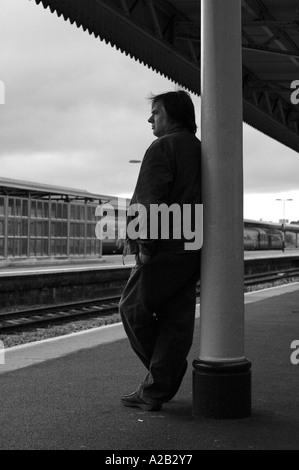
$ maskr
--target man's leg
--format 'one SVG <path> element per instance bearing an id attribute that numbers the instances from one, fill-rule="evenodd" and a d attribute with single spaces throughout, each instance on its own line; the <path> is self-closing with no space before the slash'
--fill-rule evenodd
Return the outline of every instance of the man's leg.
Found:
<path id="1" fill-rule="evenodd" d="M 191 285 L 188 284 L 176 292 L 174 296 L 165 303 L 157 313 L 157 332 L 155 345 L 148 373 L 138 390 L 138 395 L 145 400 L 152 399 L 163 401 L 169 401 L 175 394 L 178 390 L 187 368 L 187 363 L 186 359 L 192 344 L 193 338 L 195 316 L 196 300 L 196 283 L 193 281 Z"/>
<path id="2" fill-rule="evenodd" d="M 147 266 L 145 274 L 145 267 L 141 265 L 137 265 L 133 270 L 121 297 L 119 309 L 124 327 L 132 348 L 141 360 L 147 369 L 149 369 L 151 359 L 156 339 L 157 323 L 157 318 L 153 315 L 154 307 L 150 299 L 149 284 L 150 274 Z"/>
<path id="3" fill-rule="evenodd" d="M 192 343 L 195 316 L 196 284 L 199 274 L 199 256 L 195 254 L 177 253 L 157 253 L 149 262 L 134 269 L 125 289 L 120 304 L 120 310 L 125 329 L 132 347 L 149 371 L 148 375 L 137 391 L 139 397 L 143 396 L 148 401 L 160 402 L 169 400 L 178 389 L 186 368 L 186 358 Z M 135 406 L 131 404 L 127 406 Z"/>

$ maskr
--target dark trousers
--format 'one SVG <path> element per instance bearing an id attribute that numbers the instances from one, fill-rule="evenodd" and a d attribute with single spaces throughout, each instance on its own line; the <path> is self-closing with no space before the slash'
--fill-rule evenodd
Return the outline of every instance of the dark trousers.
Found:
<path id="1" fill-rule="evenodd" d="M 200 260 L 200 252 L 196 251 L 167 252 L 154 253 L 149 261 L 144 264 L 136 264 L 132 271 L 122 296 L 119 307 L 121 316 L 126 333 L 133 349 L 148 370 L 147 375 L 137 390 L 138 395 L 146 401 L 166 401 L 178 382 L 186 365 L 186 359 L 193 340 L 196 300 L 196 284 L 199 278 Z"/>

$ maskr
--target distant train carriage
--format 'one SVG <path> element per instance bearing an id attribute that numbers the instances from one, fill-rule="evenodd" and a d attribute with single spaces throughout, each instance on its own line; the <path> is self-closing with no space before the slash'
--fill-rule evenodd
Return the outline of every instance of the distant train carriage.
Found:
<path id="1" fill-rule="evenodd" d="M 287 224 L 284 228 L 282 225 L 269 222 L 257 221 L 244 219 L 244 250 L 280 250 L 286 248 L 293 249 L 298 248 L 299 240 L 299 225 L 291 224 Z M 283 246 L 283 240 L 284 242 L 284 248 Z"/>
<path id="2" fill-rule="evenodd" d="M 268 245 L 268 238 L 266 233 L 265 230 L 258 227 L 252 228 L 244 226 L 244 250 L 258 250 L 267 249 Z"/>
<path id="3" fill-rule="evenodd" d="M 266 230 L 262 228 L 257 227 L 256 230 L 258 231 L 259 235 L 259 249 L 263 250 L 267 249 L 268 245 L 268 239 Z"/>
<path id="4" fill-rule="evenodd" d="M 298 233 L 288 230 L 286 230 L 285 233 L 285 244 L 286 248 L 291 248 L 293 249 L 298 248 Z"/>
<path id="5" fill-rule="evenodd" d="M 268 240 L 268 244 L 267 249 L 271 250 L 282 249 L 283 245 L 283 232 L 279 230 L 271 228 L 267 229 L 265 229 L 266 231 Z"/>
<path id="6" fill-rule="evenodd" d="M 245 227 L 244 230 L 244 250 L 258 250 L 259 248 L 259 235 L 257 230 L 252 228 L 249 228 Z"/>

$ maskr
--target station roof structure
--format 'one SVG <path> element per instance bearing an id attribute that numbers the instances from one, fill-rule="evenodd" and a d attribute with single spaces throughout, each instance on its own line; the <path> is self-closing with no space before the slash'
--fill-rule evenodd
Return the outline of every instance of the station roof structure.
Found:
<path id="1" fill-rule="evenodd" d="M 105 203 L 115 199 L 108 195 L 94 194 L 84 190 L 72 188 L 55 186 L 33 182 L 31 182 L 0 177 L 0 195 L 6 195 L 14 197 L 30 197 L 33 199 L 43 199 L 62 200 L 70 202 L 75 200 L 80 201 L 92 201 Z"/>
<path id="2" fill-rule="evenodd" d="M 136 60 L 167 77 L 195 94 L 200 95 L 200 33 L 201 23 L 200 0 L 32 0 L 68 21 L 110 44 Z M 299 0 L 240 0 L 242 5 L 243 77 L 243 114 L 244 122 L 291 148 L 299 152 L 299 105 L 292 103 L 291 97 L 294 92 L 290 85 L 299 79 Z"/>

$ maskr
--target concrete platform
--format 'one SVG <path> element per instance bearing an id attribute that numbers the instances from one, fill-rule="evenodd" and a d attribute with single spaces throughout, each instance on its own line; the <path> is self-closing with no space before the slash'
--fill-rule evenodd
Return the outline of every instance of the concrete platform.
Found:
<path id="1" fill-rule="evenodd" d="M 295 249 L 290 249 L 288 248 L 284 250 L 286 251 L 278 250 L 267 250 L 245 251 L 244 254 L 244 260 L 257 259 L 273 258 L 294 257 L 298 257 L 299 253 L 299 248 Z"/>
<path id="2" fill-rule="evenodd" d="M 246 356 L 252 363 L 253 382 L 252 387 L 252 416 L 246 419 L 230 420 L 192 419 L 192 360 L 198 355 L 199 322 L 197 318 L 193 345 L 189 357 L 189 366 L 181 388 L 174 400 L 164 405 L 160 412 L 144 412 L 138 409 L 122 407 L 119 400 L 120 394 L 132 392 L 145 373 L 145 369 L 131 350 L 120 324 L 44 342 L 12 348 L 5 351 L 5 365 L 0 365 L 1 428 L 0 449 L 95 449 L 103 451 L 103 458 L 115 451 L 115 456 L 123 454 L 119 451 L 127 451 L 127 455 L 143 456 L 144 449 L 156 455 L 163 450 L 170 454 L 195 455 L 198 450 L 230 449 L 237 450 L 258 449 L 299 450 L 299 364 L 295 364 L 299 356 L 299 351 L 291 348 L 292 343 L 299 340 L 299 283 L 282 287 L 269 289 L 262 292 L 246 294 Z"/>
<path id="3" fill-rule="evenodd" d="M 21 262 L 13 262 L 8 265 L 0 265 L 0 277 L 16 276 L 37 275 L 42 274 L 61 273 L 103 270 L 115 267 L 124 266 L 122 256 L 123 255 L 108 255 L 98 259 L 89 259 L 59 260 L 28 262 L 25 261 Z M 131 266 L 135 264 L 135 259 L 134 255 L 128 255 L 125 260 L 125 266 Z"/>
<path id="4" fill-rule="evenodd" d="M 103 270 L 114 267 L 123 266 L 123 262 L 122 255 L 116 254 L 118 255 L 107 255 L 96 260 L 92 259 L 88 260 L 87 259 L 59 260 L 44 261 L 40 260 L 36 262 L 20 261 L 11 262 L 10 264 L 0 264 L 0 277 L 21 276 L 45 274 L 45 273 L 70 272 L 92 271 L 99 270 Z M 297 257 L 299 256 L 299 248 L 297 249 L 287 249 L 283 252 L 280 250 L 268 250 L 246 251 L 244 253 L 244 261 L 248 260 L 274 258 Z M 125 266 L 133 266 L 135 263 L 135 259 L 134 255 L 128 255 L 125 259 Z"/>

